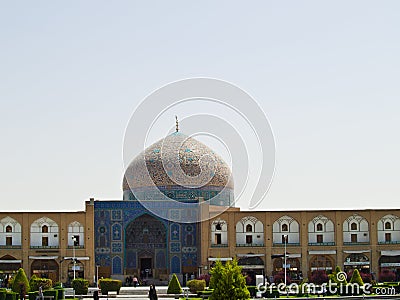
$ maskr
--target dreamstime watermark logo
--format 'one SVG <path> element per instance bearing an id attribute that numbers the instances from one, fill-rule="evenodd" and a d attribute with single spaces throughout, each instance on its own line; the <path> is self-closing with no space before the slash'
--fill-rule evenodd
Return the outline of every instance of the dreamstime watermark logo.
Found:
<path id="1" fill-rule="evenodd" d="M 347 274 L 345 272 L 341 271 L 337 273 L 336 276 L 337 280 L 340 282 L 345 282 L 347 279 Z"/>
<path id="2" fill-rule="evenodd" d="M 155 215 L 169 220 L 190 223 L 201 221 L 210 217 L 201 213 L 201 207 L 208 202 L 227 207 L 233 204 L 232 176 L 220 159 L 213 151 L 207 151 L 195 143 L 192 138 L 206 137 L 223 145 L 230 158 L 235 186 L 235 202 L 245 199 L 249 209 L 255 209 L 265 198 L 273 177 L 275 168 L 275 143 L 271 127 L 265 114 L 256 101 L 247 93 L 235 85 L 221 80 L 206 78 L 193 78 L 170 83 L 156 90 L 146 97 L 136 108 L 129 121 L 125 132 L 123 150 L 123 159 L 125 168 L 124 199 L 135 199 Z M 162 130 L 165 132 L 164 137 L 153 149 L 149 148 L 149 136 Z M 179 114 L 180 120 L 175 125 L 172 120 L 168 129 L 159 125 L 164 116 Z M 251 164 L 251 159 L 257 154 L 257 167 L 255 172 Z M 172 182 L 175 188 L 170 188 Z"/>
<path id="3" fill-rule="evenodd" d="M 261 283 L 257 286 L 258 291 L 262 293 L 268 293 L 273 294 L 276 290 L 279 294 L 290 295 L 308 294 L 317 295 L 328 295 L 326 294 L 334 295 L 338 294 L 343 295 L 359 295 L 363 294 L 368 295 L 374 293 L 378 295 L 395 295 L 396 291 L 394 287 L 384 287 L 374 286 L 369 283 L 364 283 L 362 286 L 357 283 L 347 283 L 347 273 L 341 271 L 336 274 L 337 282 L 330 279 L 328 282 L 320 284 L 309 283 L 307 282 L 301 284 L 293 283 L 287 285 L 284 283 L 266 283 L 265 285 Z"/>

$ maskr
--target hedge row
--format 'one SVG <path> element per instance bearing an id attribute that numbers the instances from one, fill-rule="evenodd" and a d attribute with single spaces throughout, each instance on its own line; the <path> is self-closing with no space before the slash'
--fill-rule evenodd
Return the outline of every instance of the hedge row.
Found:
<path id="1" fill-rule="evenodd" d="M 116 291 L 118 295 L 119 293 L 120 289 L 122 286 L 122 281 L 120 280 L 116 280 L 108 278 L 104 278 L 99 280 L 99 286 L 101 290 L 101 293 L 104 295 L 108 294 L 109 291 Z"/>
<path id="2" fill-rule="evenodd" d="M 187 283 L 187 287 L 189 288 L 191 293 L 197 293 L 197 292 L 205 290 L 206 285 L 206 281 L 203 279 L 204 280 L 192 279 L 194 280 L 189 280 Z"/>

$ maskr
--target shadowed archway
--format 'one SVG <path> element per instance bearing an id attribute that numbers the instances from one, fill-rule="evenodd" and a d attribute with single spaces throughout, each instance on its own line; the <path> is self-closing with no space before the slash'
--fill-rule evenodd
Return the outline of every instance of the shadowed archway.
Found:
<path id="1" fill-rule="evenodd" d="M 125 231 L 126 275 L 136 275 L 142 278 L 154 277 L 157 278 L 161 274 L 167 274 L 165 259 L 163 254 L 167 252 L 167 230 L 165 225 L 158 219 L 148 214 L 144 214 L 129 223 Z M 163 261 L 158 261 L 159 259 L 163 259 Z"/>

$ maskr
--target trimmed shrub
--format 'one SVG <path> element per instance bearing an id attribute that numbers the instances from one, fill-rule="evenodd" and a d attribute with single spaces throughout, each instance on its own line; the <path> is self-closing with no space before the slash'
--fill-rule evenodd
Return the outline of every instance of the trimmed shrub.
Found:
<path id="1" fill-rule="evenodd" d="M 64 299 L 65 299 L 65 289 L 60 286 L 55 286 L 54 289 L 56 289 L 58 292 L 58 298 L 59 300 Z"/>
<path id="2" fill-rule="evenodd" d="M 38 291 L 40 286 L 42 287 L 42 290 L 52 289 L 52 280 L 50 279 L 37 277 L 36 275 L 33 275 L 30 280 L 29 283 L 30 287 L 30 291 Z"/>
<path id="3" fill-rule="evenodd" d="M 363 286 L 364 284 L 364 283 L 358 270 L 359 269 L 355 269 L 353 272 L 352 276 L 350 280 L 350 283 L 355 283 L 359 285 L 359 286 Z"/>
<path id="4" fill-rule="evenodd" d="M 17 300 L 17 297 L 18 293 L 10 291 L 9 290 L 6 294 L 6 298 L 4 299 L 9 300 Z"/>
<path id="5" fill-rule="evenodd" d="M 37 291 L 35 292 L 29 292 L 28 295 L 29 298 L 27 299 L 32 300 L 36 300 L 37 296 L 38 298 L 38 293 Z"/>
<path id="6" fill-rule="evenodd" d="M 99 286 L 101 290 L 101 293 L 104 295 L 108 294 L 109 291 L 116 291 L 118 295 L 120 290 L 120 289 L 122 286 L 122 281 L 120 280 L 116 280 L 109 278 L 104 278 L 99 280 Z"/>
<path id="7" fill-rule="evenodd" d="M 191 293 L 197 293 L 199 291 L 203 291 L 205 289 L 206 285 L 206 281 L 205 280 L 201 280 L 196 279 L 192 280 L 189 280 L 187 283 L 187 287 L 189 287 Z"/>
<path id="8" fill-rule="evenodd" d="M 12 291 L 16 292 L 17 293 L 21 293 L 21 289 L 23 289 L 23 291 L 24 295 L 30 291 L 30 289 L 29 282 L 25 273 L 24 269 L 20 268 L 19 269 L 14 279 L 13 283 L 11 287 Z"/>
<path id="9" fill-rule="evenodd" d="M 176 275 L 177 274 L 173 274 L 171 279 L 168 285 L 167 294 L 178 294 L 182 293 L 182 289 L 179 281 Z"/>
<path id="10" fill-rule="evenodd" d="M 72 281 L 72 287 L 75 291 L 76 294 L 81 295 L 87 295 L 88 291 L 89 281 L 85 279 L 81 278 L 77 278 Z"/>
<path id="11" fill-rule="evenodd" d="M 206 289 L 208 290 L 199 291 L 197 294 L 199 297 L 206 298 L 208 299 L 212 294 L 213 293 L 213 289 Z"/>
<path id="12" fill-rule="evenodd" d="M 58 300 L 58 291 L 54 289 L 50 289 L 52 290 L 44 290 L 43 293 L 44 296 L 52 296 L 54 300 Z"/>

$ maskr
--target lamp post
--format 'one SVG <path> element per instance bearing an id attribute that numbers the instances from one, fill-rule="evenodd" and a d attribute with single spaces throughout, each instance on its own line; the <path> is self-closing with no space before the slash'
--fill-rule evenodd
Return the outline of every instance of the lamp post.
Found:
<path id="1" fill-rule="evenodd" d="M 98 290 L 99 286 L 99 284 L 98 286 L 99 282 L 98 273 L 99 265 L 96 265 L 96 287 Z"/>
<path id="2" fill-rule="evenodd" d="M 288 235 L 284 235 L 283 238 L 284 236 L 284 280 L 285 288 L 286 290 L 287 274 L 286 276 L 287 260 L 287 256 L 286 252 L 287 240 Z"/>
<path id="3" fill-rule="evenodd" d="M 75 281 L 76 277 L 76 261 L 75 246 L 76 239 L 75 236 L 72 236 L 73 246 L 73 278 Z"/>
<path id="4" fill-rule="evenodd" d="M 60 283 L 62 288 L 62 264 L 64 261 L 64 259 L 61 259 L 60 262 L 60 266 L 59 277 L 59 281 Z"/>

